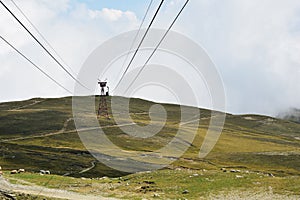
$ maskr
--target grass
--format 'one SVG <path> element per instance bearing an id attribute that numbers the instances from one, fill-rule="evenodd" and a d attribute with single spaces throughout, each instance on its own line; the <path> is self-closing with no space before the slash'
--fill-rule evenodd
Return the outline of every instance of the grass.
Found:
<path id="1" fill-rule="evenodd" d="M 43 111 L 21 112 L 17 111 L 4 115 L 0 116 L 0 120 L 1 122 L 0 126 L 1 138 L 5 139 L 6 138 L 10 138 L 18 136 L 19 137 L 26 136 L 39 133 L 46 133 L 53 132 L 57 131 L 61 129 L 65 120 L 69 116 L 63 112 L 59 111 L 51 110 L 45 110 Z"/>
<path id="2" fill-rule="evenodd" d="M 67 177 L 52 175 L 42 176 L 38 174 L 28 173 L 13 175 L 5 173 L 5 176 L 9 179 L 19 179 L 33 183 L 37 185 L 44 186 L 51 188 L 67 189 L 72 191 L 97 195 L 98 194 L 125 199 L 133 199 L 152 198 L 157 195 L 159 199 L 192 199 L 207 198 L 209 195 L 227 192 L 249 190 L 250 187 L 253 192 L 260 190 L 268 191 L 271 186 L 275 194 L 295 195 L 299 195 L 300 181 L 297 177 L 290 176 L 282 177 L 269 177 L 266 174 L 242 171 L 238 173 L 223 172 L 219 170 L 193 170 L 180 168 L 175 170 L 166 169 L 150 172 L 146 172 L 128 175 L 116 178 L 99 178 L 87 179 Z M 189 191 L 185 195 L 185 190 Z"/>
<path id="3" fill-rule="evenodd" d="M 40 196 L 26 194 L 20 193 L 16 193 L 18 194 L 14 194 L 14 198 L 17 200 L 60 200 L 62 199 L 52 198 L 46 197 L 39 195 Z M 0 194 L 0 198 L 2 197 Z"/>
<path id="4" fill-rule="evenodd" d="M 300 141 L 296 139 L 300 134 L 300 124 L 288 121 L 276 119 L 267 116 L 251 115 L 227 115 L 225 125 L 221 136 L 213 150 L 205 159 L 198 159 L 198 153 L 209 125 L 210 110 L 200 109 L 201 119 L 197 135 L 189 148 L 182 157 L 170 165 L 168 169 L 148 173 L 128 174 L 117 171 L 97 162 L 96 167 L 85 173 L 79 174 L 80 171 L 91 166 L 91 162 L 95 160 L 84 147 L 76 131 L 73 119 L 63 128 L 64 124 L 72 115 L 70 97 L 56 99 L 34 99 L 26 101 L 5 103 L 0 103 L 0 165 L 5 169 L 12 169 L 25 168 L 30 172 L 37 172 L 41 169 L 49 169 L 53 174 L 62 175 L 68 173 L 74 177 L 83 177 L 98 178 L 103 176 L 116 177 L 122 176 L 121 180 L 113 178 L 101 179 L 102 180 L 90 179 L 86 180 L 69 177 L 52 175 L 43 177 L 34 173 L 13 175 L 15 177 L 41 185 L 46 182 L 47 178 L 51 177 L 51 181 L 46 184 L 50 187 L 60 187 L 58 182 L 64 182 L 66 186 L 70 185 L 72 190 L 83 192 L 103 192 L 108 196 L 113 196 L 131 199 L 149 198 L 158 193 L 161 199 L 168 198 L 172 199 L 181 198 L 196 199 L 200 197 L 237 188 L 242 189 L 272 186 L 275 192 L 295 194 L 299 195 L 300 155 Z M 99 123 L 110 140 L 116 145 L 125 150 L 152 152 L 164 146 L 174 137 L 178 129 L 181 115 L 179 106 L 170 104 L 162 104 L 167 112 L 166 124 L 159 133 L 149 138 L 144 139 L 131 137 L 123 133 L 119 127 L 106 127 L 116 124 L 115 119 L 108 120 L 104 118 L 99 118 Z M 142 127 L 150 124 L 150 118 L 147 113 L 154 102 L 145 101 L 140 99 L 130 99 L 130 115 L 133 121 Z M 223 167 L 253 172 L 248 174 L 243 174 L 244 178 L 236 178 L 236 174 L 224 173 L 218 170 Z M 120 107 L 125 99 L 121 97 L 114 97 Z M 275 179 L 264 175 L 269 173 L 275 174 Z M 152 180 L 155 184 L 145 184 L 144 180 Z M 16 138 L 25 136 L 25 139 L 13 140 L 2 140 Z M 48 133 L 55 133 L 64 130 L 60 133 L 46 136 L 43 136 Z M 182 194 L 182 190 L 189 190 L 189 194 Z M 204 174 L 193 177 L 193 173 Z M 186 127 L 185 131 L 190 132 L 189 126 Z M 202 168 L 209 171 L 203 173 Z M 259 186 L 252 183 L 260 182 Z M 172 170 L 176 168 L 181 168 L 181 170 Z M 129 121 L 124 118 L 124 123 Z M 9 179 L 12 175 L 6 175 Z"/>

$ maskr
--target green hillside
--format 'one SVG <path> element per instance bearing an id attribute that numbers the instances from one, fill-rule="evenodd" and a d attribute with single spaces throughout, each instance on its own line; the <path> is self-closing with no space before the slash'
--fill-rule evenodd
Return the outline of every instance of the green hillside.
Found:
<path id="1" fill-rule="evenodd" d="M 224 128 L 221 137 L 211 153 L 204 159 L 198 158 L 198 153 L 209 124 L 211 112 L 200 108 L 201 118 L 198 133 L 189 149 L 181 158 L 165 169 L 150 173 L 156 183 L 155 187 L 162 188 L 167 181 L 159 178 L 163 175 L 171 182 L 179 178 L 182 183 L 178 182 L 180 190 L 190 188 L 187 197 L 194 198 L 198 195 L 203 195 L 212 190 L 216 187 L 215 191 L 222 191 L 227 187 L 249 186 L 262 175 L 266 177 L 263 186 L 272 185 L 280 192 L 286 192 L 299 195 L 300 188 L 298 178 L 300 174 L 300 124 L 289 121 L 277 119 L 271 117 L 255 115 L 235 115 L 227 114 Z M 41 169 L 49 170 L 55 175 L 66 175 L 74 177 L 89 177 L 93 178 L 107 176 L 112 178 L 124 176 L 136 184 L 141 181 L 150 179 L 147 174 L 136 174 L 130 175 L 110 168 L 97 161 L 84 147 L 76 131 L 72 117 L 72 97 L 52 99 L 32 99 L 25 101 L 0 103 L 0 166 L 6 170 L 24 168 L 29 172 L 37 172 Z M 153 151 L 162 147 L 170 141 L 176 132 L 180 118 L 180 109 L 178 105 L 164 104 L 168 116 L 166 125 L 158 134 L 148 139 L 132 138 L 125 134 L 116 126 L 113 118 L 109 120 L 102 118 L 98 121 L 112 142 L 125 150 Z M 154 102 L 137 99 L 130 99 L 130 110 L 131 116 L 136 123 L 143 126 L 148 124 L 150 119 L 146 113 Z M 228 172 L 232 169 L 253 174 L 247 179 L 236 179 L 236 174 Z M 207 173 L 201 179 L 197 177 L 193 181 L 186 183 L 180 176 L 190 176 L 201 173 Z M 152 186 L 143 188 L 145 193 L 162 192 L 158 189 L 148 191 Z M 118 191 L 125 191 L 122 185 L 111 194 L 118 197 Z M 206 178 L 216 180 L 215 184 L 205 183 Z M 205 188 L 197 193 L 196 185 L 201 185 Z M 120 184 L 119 180 L 111 179 L 112 184 Z M 167 189 L 164 194 L 174 193 L 173 189 Z M 21 178 L 29 180 L 27 176 L 17 175 Z M 92 164 L 96 164 L 94 168 L 87 170 Z M 134 194 L 142 191 L 132 189 Z M 37 178 L 32 175 L 30 179 L 34 180 Z M 179 174 L 175 169 L 182 169 Z M 272 179 L 266 175 L 276 176 Z M 166 196 L 172 200 L 174 196 Z M 275 177 L 281 177 L 278 181 Z M 107 191 L 108 195 L 112 193 Z"/>

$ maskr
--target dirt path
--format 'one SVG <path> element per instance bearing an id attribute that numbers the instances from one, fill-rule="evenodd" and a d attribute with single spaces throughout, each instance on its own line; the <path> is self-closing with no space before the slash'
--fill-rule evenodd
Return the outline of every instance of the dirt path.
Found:
<path id="1" fill-rule="evenodd" d="M 29 107 L 35 105 L 44 101 L 46 100 L 42 100 L 38 101 L 37 100 L 32 103 L 26 105 L 11 109 L 8 110 L 10 111 L 14 111 Z"/>
<path id="2" fill-rule="evenodd" d="M 229 191 L 214 195 L 214 194 L 209 195 L 209 196 L 204 198 L 200 198 L 200 199 L 207 200 L 207 199 L 212 200 L 222 200 L 226 199 L 235 200 L 245 200 L 243 199 L 252 200 L 299 200 L 299 196 L 297 195 L 276 194 L 273 193 L 272 188 L 269 188 L 269 191 L 257 190 L 256 191 L 247 189 L 243 191 L 235 190 L 237 191 Z"/>
<path id="3" fill-rule="evenodd" d="M 70 118 L 65 121 L 62 129 L 56 132 L 55 132 L 44 134 L 35 135 L 20 137 L 8 139 L 4 139 L 0 141 L 3 142 L 5 142 L 21 140 L 30 139 L 38 138 L 47 137 L 55 135 L 57 135 L 65 133 L 70 133 L 76 131 L 86 131 L 99 129 L 99 127 L 91 127 L 87 128 L 77 129 L 66 131 L 66 128 L 68 124 L 73 118 Z M 128 123 L 124 124 L 116 125 L 111 125 L 100 127 L 103 128 L 109 128 L 116 127 L 129 126 L 135 124 L 133 123 Z"/>
<path id="4" fill-rule="evenodd" d="M 97 165 L 94 164 L 98 161 L 92 161 L 91 163 L 91 167 L 89 167 L 79 172 L 79 174 L 84 173 L 92 169 Z"/>
<path id="5" fill-rule="evenodd" d="M 45 137 L 62 134 L 65 133 L 70 133 L 76 131 L 86 131 L 99 129 L 100 128 L 98 127 L 94 127 L 84 128 L 72 130 L 66 131 L 66 128 L 68 124 L 73 118 L 68 118 L 64 123 L 62 129 L 56 132 L 44 134 L 34 135 L 22 137 L 13 138 L 9 139 L 5 139 L 1 140 L 1 142 L 5 142 L 22 140 L 29 139 L 40 138 Z M 101 128 L 107 128 L 120 127 L 133 125 L 136 124 L 132 122 L 130 123 L 119 124 L 113 125 L 104 126 L 100 127 Z M 195 119 L 185 122 L 181 123 L 180 125 L 183 125 L 191 123 L 201 119 Z M 143 113 L 134 113 L 137 114 L 145 114 Z M 27 106 L 29 106 L 28 104 Z"/>
<path id="6" fill-rule="evenodd" d="M 69 122 L 70 121 L 74 118 L 68 118 L 64 123 L 64 124 L 61 130 L 60 130 L 56 132 L 44 134 L 31 136 L 20 137 L 8 139 L 0 140 L 3 142 L 15 141 L 20 140 L 30 139 L 37 138 L 45 137 L 49 136 L 54 135 L 65 133 L 66 128 Z"/>
<path id="7" fill-rule="evenodd" d="M 66 128 L 68 124 L 74 118 L 68 118 L 64 123 L 62 129 L 56 132 L 49 133 L 45 134 L 34 135 L 22 137 L 13 138 L 9 139 L 5 139 L 1 140 L 1 142 L 5 142 L 22 140 L 38 138 L 46 137 L 50 136 L 57 135 L 65 133 L 70 133 L 76 131 L 86 131 L 99 129 L 100 128 L 98 127 L 93 127 L 77 129 L 66 131 Z M 133 125 L 136 124 L 132 122 L 130 123 L 119 124 L 113 125 L 104 126 L 100 127 L 101 128 L 107 128 L 120 127 Z M 179 123 L 181 124 L 179 125 L 183 125 L 191 123 L 202 119 L 200 119 L 196 118 L 198 119 L 193 119 L 186 122 Z M 36 102 L 14 109 L 15 110 L 27 107 L 41 102 L 43 101 L 36 101 Z M 136 114 L 146 114 L 146 112 L 144 113 L 133 113 Z"/>
<path id="8" fill-rule="evenodd" d="M 12 184 L 10 183 L 2 177 L 0 177 L 0 190 L 10 192 L 21 193 L 35 195 L 40 196 L 44 196 L 54 198 L 66 199 L 71 200 L 80 200 L 78 199 L 87 200 L 114 200 L 114 198 L 108 198 L 100 196 L 86 195 L 59 189 L 50 189 L 45 187 L 37 186 L 30 186 L 26 185 Z"/>

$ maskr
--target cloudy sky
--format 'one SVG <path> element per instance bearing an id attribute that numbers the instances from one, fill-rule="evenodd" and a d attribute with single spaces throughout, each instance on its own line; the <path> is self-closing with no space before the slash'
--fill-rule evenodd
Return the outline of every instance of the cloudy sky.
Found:
<path id="1" fill-rule="evenodd" d="M 300 0 L 191 0 L 172 30 L 177 31 L 189 37 L 204 48 L 216 65 L 223 80 L 226 93 L 227 111 L 233 113 L 258 113 L 272 115 L 292 107 L 300 108 Z M 14 0 L 16 3 L 51 44 L 62 58 L 67 65 L 76 74 L 89 54 L 99 45 L 110 38 L 124 32 L 137 29 L 150 1 L 131 0 Z M 34 97 L 52 97 L 68 95 L 65 91 L 59 88 L 23 59 L 1 40 L 0 43 L 0 102 L 26 99 Z M 72 90 L 74 83 L 41 49 L 2 6 L 0 6 L 0 35 L 12 43 L 27 56 L 40 66 L 63 85 Z M 153 25 L 156 28 L 166 28 L 183 4 L 185 0 L 166 0 Z M 11 0 L 2 0 L 24 23 L 36 35 L 35 31 L 26 21 L 14 6 Z M 154 0 L 145 24 L 149 24 L 149 21 L 160 1 Z"/>

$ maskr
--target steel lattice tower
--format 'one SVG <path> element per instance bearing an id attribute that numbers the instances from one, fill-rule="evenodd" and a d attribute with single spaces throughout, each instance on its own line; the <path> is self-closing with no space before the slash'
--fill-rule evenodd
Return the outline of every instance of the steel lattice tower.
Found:
<path id="1" fill-rule="evenodd" d="M 109 96 L 109 87 L 107 86 L 107 82 L 100 82 L 102 81 L 98 82 L 98 83 L 100 86 L 101 91 L 100 98 L 99 106 L 97 115 L 99 116 L 97 117 L 106 116 L 104 117 L 109 118 L 108 111 L 107 102 L 106 97 Z M 107 87 L 107 91 L 105 93 L 105 87 Z"/>

